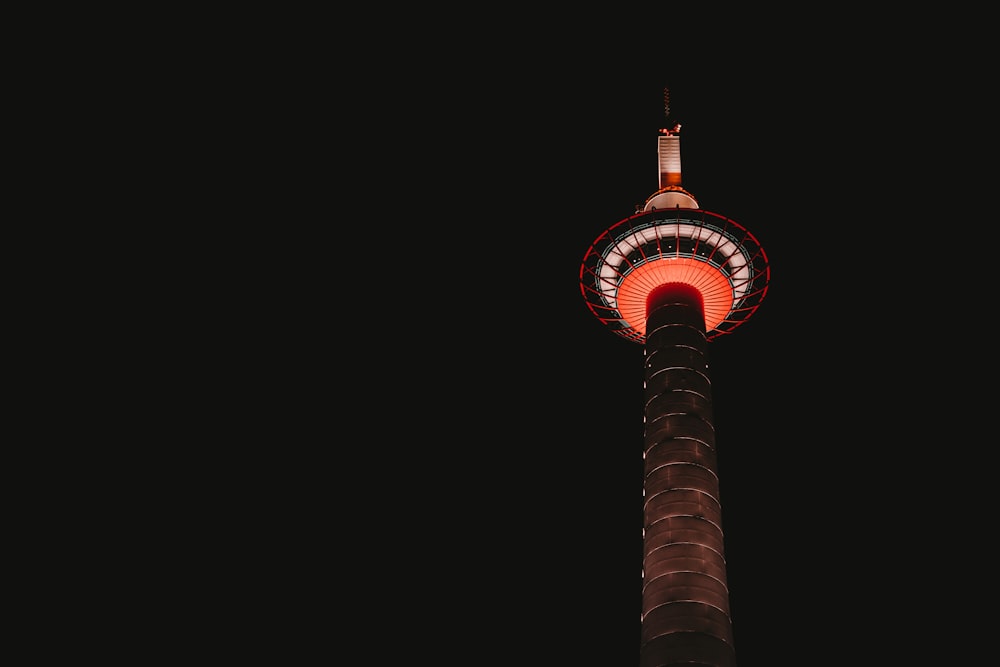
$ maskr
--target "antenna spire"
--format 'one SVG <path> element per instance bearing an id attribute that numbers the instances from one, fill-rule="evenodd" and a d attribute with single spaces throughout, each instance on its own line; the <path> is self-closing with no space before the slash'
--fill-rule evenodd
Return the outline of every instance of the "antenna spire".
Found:
<path id="1" fill-rule="evenodd" d="M 680 123 L 676 123 L 671 127 L 669 122 L 670 108 L 670 97 L 669 88 L 664 87 L 663 92 L 663 101 L 664 115 L 663 117 L 664 127 L 659 130 L 661 134 L 675 135 L 675 134 L 679 133 L 681 127 Z"/>

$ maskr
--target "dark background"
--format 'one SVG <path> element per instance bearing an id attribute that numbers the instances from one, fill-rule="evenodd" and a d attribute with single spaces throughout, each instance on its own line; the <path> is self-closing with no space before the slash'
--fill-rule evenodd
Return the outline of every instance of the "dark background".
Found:
<path id="1" fill-rule="evenodd" d="M 934 57 L 906 61 L 889 54 L 858 64 L 819 50 L 740 51 L 708 35 L 685 48 L 653 38 L 579 39 L 567 51 L 543 38 L 523 53 L 512 36 L 495 54 L 470 33 L 438 50 L 430 43 L 375 73 L 339 62 L 330 90 L 309 78 L 302 83 L 330 115 L 291 140 L 304 160 L 297 189 L 319 195 L 319 205 L 278 218 L 302 235 L 283 249 L 295 289 L 269 295 L 280 305 L 269 326 L 284 330 L 275 363 L 280 377 L 262 392 L 292 406 L 274 426 L 280 466 L 262 453 L 266 492 L 248 477 L 260 523 L 261 595 L 248 608 L 291 629 L 288 651 L 317 643 L 329 654 L 357 636 L 365 664 L 637 665 L 639 648 L 643 419 L 642 347 L 610 333 L 589 311 L 579 289 L 580 264 L 590 244 L 657 189 L 656 130 L 663 125 L 663 87 L 670 88 L 670 120 L 681 123 L 682 183 L 704 208 L 743 224 L 762 243 L 772 269 L 768 294 L 750 321 L 709 344 L 729 585 L 737 657 L 743 667 L 967 659 L 984 635 L 981 604 L 991 608 L 991 510 L 988 346 L 991 301 L 973 289 L 990 272 L 989 217 L 968 193 L 982 185 L 968 157 L 978 155 L 980 94 L 938 71 Z"/>
<path id="2" fill-rule="evenodd" d="M 95 328 L 60 312 L 58 335 L 94 332 L 103 344 L 78 350 L 118 392 L 80 391 L 99 402 L 94 430 L 57 408 L 47 419 L 70 427 L 73 454 L 98 466 L 103 477 L 62 465 L 85 489 L 57 502 L 84 537 L 35 520 L 37 530 L 62 540 L 45 554 L 59 560 L 28 583 L 47 586 L 37 604 L 101 625 L 94 648 L 149 654 L 246 655 L 279 664 L 434 665 L 636 665 L 639 651 L 642 479 L 642 348 L 606 330 L 587 309 L 579 284 L 580 262 L 597 235 L 627 216 L 657 188 L 656 139 L 668 86 L 673 120 L 680 123 L 684 185 L 706 209 L 736 220 L 759 239 L 771 263 L 770 292 L 749 322 L 709 344 L 735 650 L 741 667 L 864 664 L 983 664 L 995 654 L 995 364 L 995 164 L 992 40 L 969 30 L 986 21 L 948 8 L 914 21 L 917 10 L 870 15 L 836 8 L 799 12 L 710 6 L 703 20 L 682 19 L 667 6 L 606 22 L 603 7 L 520 14 L 503 8 L 379 8 L 379 17 L 228 17 L 213 24 L 178 16 L 210 34 L 203 52 L 181 34 L 169 44 L 150 43 L 158 65 L 147 68 L 126 49 L 113 58 L 138 68 L 125 74 L 102 66 L 73 80 L 101 89 L 87 99 L 61 90 L 60 115 L 85 111 L 101 122 L 60 129 L 94 144 L 81 158 L 106 159 L 104 138 L 123 147 L 110 158 L 129 178 L 103 177 L 98 206 L 52 191 L 85 216 L 126 211 L 137 232 L 83 260 L 130 291 Z M 128 453 L 107 455 L 105 429 L 125 435 Z M 121 266 L 123 258 L 156 275 L 152 289 Z M 89 588 L 64 605 L 61 583 Z M 121 361 L 127 372 L 104 376 L 104 360 Z M 41 381 L 65 388 L 63 377 L 41 373 Z"/>
<path id="3" fill-rule="evenodd" d="M 435 575 L 425 591 L 449 611 L 434 614 L 443 635 L 421 635 L 421 647 L 453 640 L 456 652 L 530 664 L 626 664 L 638 658 L 641 548 L 642 348 L 607 331 L 587 309 L 579 289 L 579 265 L 590 243 L 657 189 L 656 130 L 663 125 L 663 87 L 669 87 L 671 119 L 680 123 L 683 184 L 704 208 L 734 219 L 755 234 L 770 259 L 771 279 L 767 297 L 750 321 L 710 345 L 727 561 L 737 655 L 742 666 L 828 664 L 948 654 L 969 650 L 980 532 L 970 514 L 983 503 L 971 478 L 977 454 L 968 439 L 975 392 L 963 377 L 971 368 L 957 294 L 965 281 L 948 228 L 968 216 L 946 171 L 961 148 L 932 117 L 940 106 L 914 110 L 915 80 L 832 65 L 802 70 L 734 61 L 716 71 L 670 65 L 623 70 L 564 68 L 558 63 L 480 73 L 487 86 L 467 85 L 439 98 L 419 143 L 435 158 L 418 180 L 435 192 L 413 206 L 431 241 L 420 244 L 421 278 L 408 283 L 425 305 L 406 321 L 434 328 L 428 347 L 402 331 L 394 386 L 421 408 L 404 438 L 403 475 L 436 500 L 419 524 L 417 543 Z M 426 487 L 408 472 L 430 467 Z"/>

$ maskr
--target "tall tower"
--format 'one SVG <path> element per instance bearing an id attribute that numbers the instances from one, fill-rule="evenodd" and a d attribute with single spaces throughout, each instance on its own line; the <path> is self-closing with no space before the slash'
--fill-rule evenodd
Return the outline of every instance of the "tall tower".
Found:
<path id="1" fill-rule="evenodd" d="M 659 187 L 634 214 L 603 232 L 585 253 L 580 272 L 581 291 L 591 311 L 616 333 L 644 345 L 645 372 L 643 524 L 640 667 L 677 666 L 731 667 L 736 665 L 725 562 L 707 341 L 733 331 L 757 310 L 767 291 L 769 269 L 765 252 L 751 233 L 733 220 L 701 208 L 692 195 L 681 187 L 680 124 L 658 131 Z M 669 120 L 669 91 L 664 91 L 665 120 Z"/>

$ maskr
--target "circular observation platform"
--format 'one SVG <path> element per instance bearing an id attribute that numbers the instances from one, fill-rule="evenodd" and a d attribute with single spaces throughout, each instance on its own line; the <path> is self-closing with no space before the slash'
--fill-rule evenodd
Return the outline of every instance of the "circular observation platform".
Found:
<path id="1" fill-rule="evenodd" d="M 636 342 L 645 343 L 646 299 L 651 291 L 663 283 L 678 282 L 694 286 L 703 297 L 706 336 L 709 340 L 731 332 L 755 312 L 766 294 L 769 277 L 767 258 L 760 244 L 750 232 L 734 221 L 702 209 L 673 208 L 643 212 L 622 220 L 600 235 L 585 254 L 580 272 L 581 290 L 589 308 L 597 318 L 619 335 Z"/>

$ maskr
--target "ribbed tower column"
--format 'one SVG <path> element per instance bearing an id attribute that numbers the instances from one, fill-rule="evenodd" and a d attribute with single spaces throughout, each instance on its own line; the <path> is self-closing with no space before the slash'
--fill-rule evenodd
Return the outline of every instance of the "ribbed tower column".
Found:
<path id="1" fill-rule="evenodd" d="M 724 554 L 706 336 L 702 297 L 696 288 L 680 283 L 667 283 L 651 291 L 647 300 L 645 360 L 645 461 L 641 667 L 735 667 L 735 660 Z"/>

